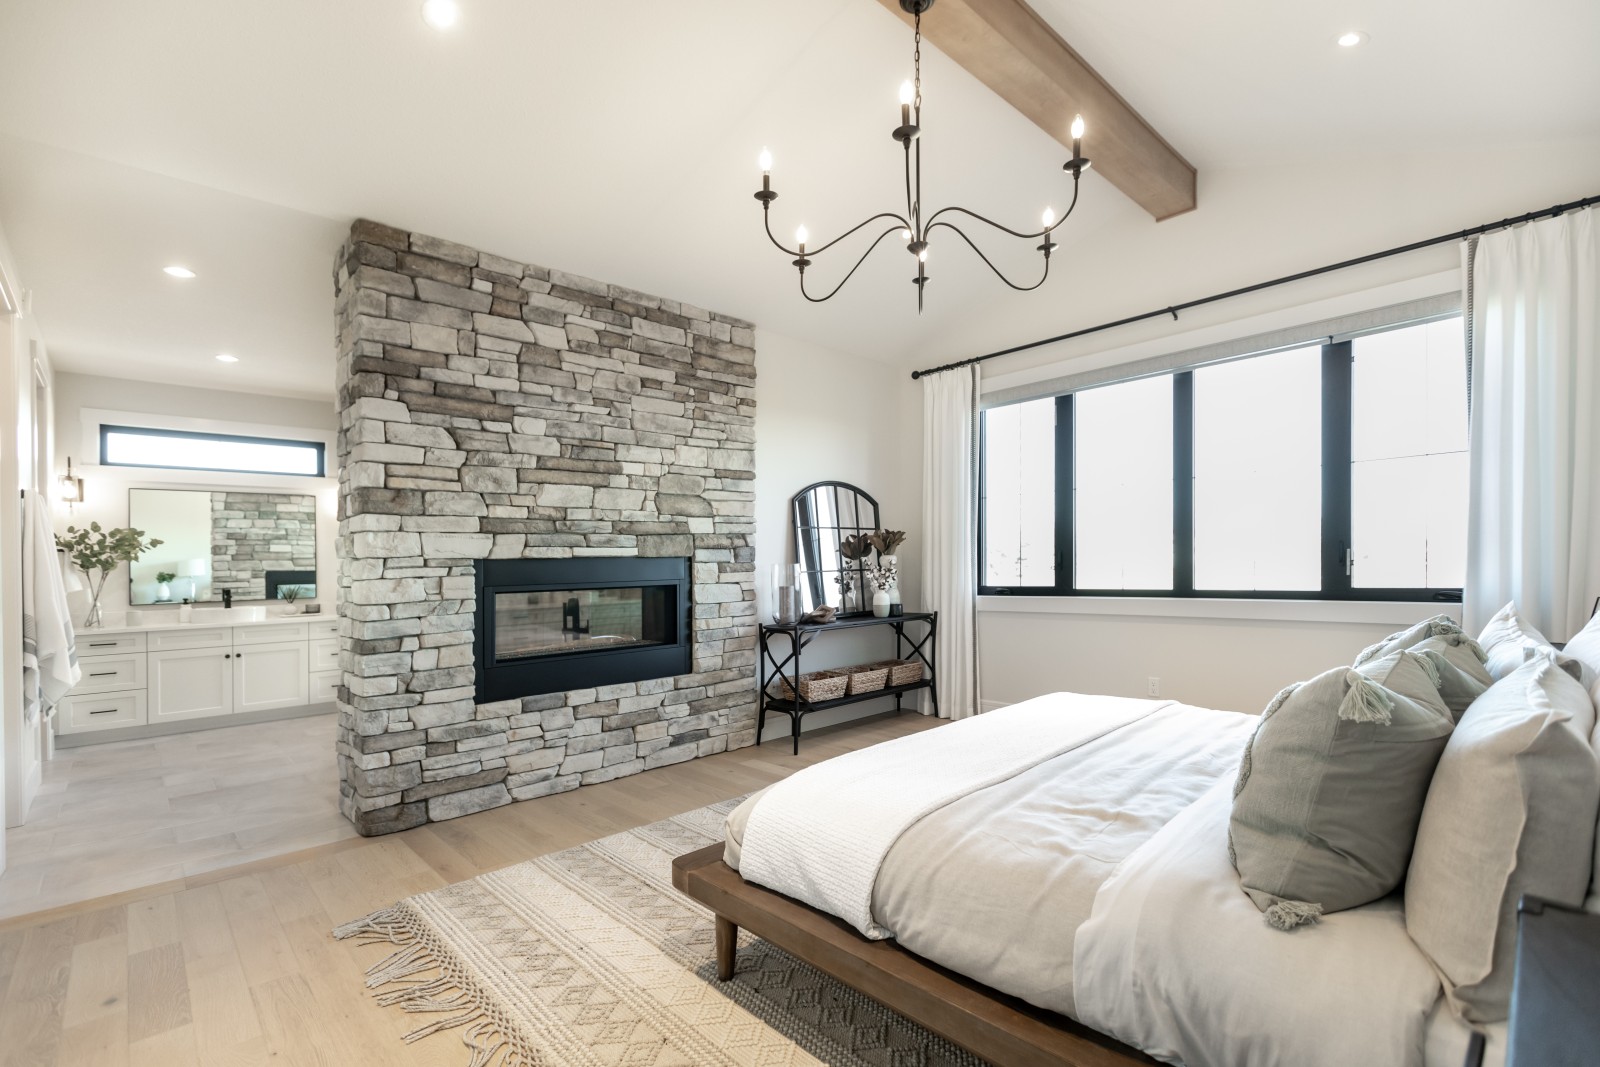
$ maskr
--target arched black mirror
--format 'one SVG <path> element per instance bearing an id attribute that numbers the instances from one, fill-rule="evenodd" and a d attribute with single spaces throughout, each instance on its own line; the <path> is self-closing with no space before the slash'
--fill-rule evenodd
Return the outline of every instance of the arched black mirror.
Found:
<path id="1" fill-rule="evenodd" d="M 791 498 L 796 559 L 801 569 L 800 590 L 800 611 L 806 613 L 825 603 L 836 608 L 841 616 L 871 611 L 871 597 L 865 572 L 870 561 L 864 553 L 860 559 L 847 559 L 841 548 L 848 538 L 865 536 L 880 528 L 878 501 L 863 490 L 847 483 L 826 480 L 807 487 Z"/>

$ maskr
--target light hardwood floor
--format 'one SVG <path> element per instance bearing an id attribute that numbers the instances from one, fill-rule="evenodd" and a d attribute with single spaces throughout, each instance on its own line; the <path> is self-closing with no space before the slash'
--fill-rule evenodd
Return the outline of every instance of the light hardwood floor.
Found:
<path id="1" fill-rule="evenodd" d="M 0 919 L 172 880 L 356 836 L 353 826 L 338 813 L 337 765 L 333 757 L 337 717 L 328 715 L 59 750 L 56 758 L 45 765 L 44 780 L 24 826 L 7 831 L 8 865 L 0 880 Z"/>
<path id="2" fill-rule="evenodd" d="M 810 763 L 940 723 L 909 713 L 808 733 L 799 757 L 790 756 L 786 738 L 770 738 L 764 747 L 739 750 L 381 838 L 342 840 L 297 853 L 180 878 L 169 883 L 0 922 L 0 1064 L 10 1067 L 129 1065 L 324 1065 L 338 1067 L 435 1065 L 462 1067 L 466 1051 L 447 1035 L 405 1046 L 400 1039 L 417 1019 L 374 1005 L 362 986 L 364 968 L 383 955 L 383 948 L 332 941 L 330 928 L 411 895 L 763 787 Z"/>

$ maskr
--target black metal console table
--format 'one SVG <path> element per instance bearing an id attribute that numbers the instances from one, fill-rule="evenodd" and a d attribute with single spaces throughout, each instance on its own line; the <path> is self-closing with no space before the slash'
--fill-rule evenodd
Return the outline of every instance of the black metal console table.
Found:
<path id="1" fill-rule="evenodd" d="M 790 717 L 794 754 L 798 754 L 801 722 L 805 714 L 876 698 L 894 697 L 896 714 L 902 709 L 902 698 L 907 693 L 928 688 L 935 713 L 938 709 L 935 654 L 937 612 L 909 612 L 896 616 L 846 616 L 825 624 L 759 625 L 760 697 L 758 719 L 757 744 L 761 743 L 767 711 L 782 712 Z M 896 641 L 896 660 L 920 660 L 927 668 L 927 677 L 914 683 L 825 700 L 809 701 L 801 696 L 799 684 L 802 651 L 819 634 L 872 626 L 888 626 L 894 630 Z M 794 697 L 786 698 L 768 690 L 781 677 L 786 677 Z M 906 623 L 924 623 L 926 630 L 920 639 L 906 633 Z M 787 639 L 787 654 L 778 658 L 784 647 L 773 648 L 773 639 L 780 636 Z"/>

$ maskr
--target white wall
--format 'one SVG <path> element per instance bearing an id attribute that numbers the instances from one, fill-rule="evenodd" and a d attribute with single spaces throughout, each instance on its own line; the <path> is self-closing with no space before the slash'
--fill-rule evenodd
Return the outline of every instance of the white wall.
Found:
<path id="1" fill-rule="evenodd" d="M 899 552 L 902 596 L 908 610 L 919 609 L 921 463 L 920 394 L 905 369 L 849 356 L 765 330 L 757 330 L 756 499 L 756 573 L 758 610 L 763 621 L 771 621 L 771 577 L 774 563 L 795 563 L 789 508 L 791 496 L 816 481 L 835 480 L 856 484 L 878 500 L 883 527 L 908 531 L 909 539 Z M 804 653 L 804 667 L 809 670 L 890 657 L 894 652 L 892 631 L 885 627 L 818 638 Z M 804 717 L 806 730 L 892 708 L 892 701 L 870 701 Z M 769 717 L 764 736 L 770 739 L 788 734 L 788 717 L 778 714 Z"/>
<path id="2" fill-rule="evenodd" d="M 266 475 L 176 471 L 98 465 L 96 410 L 151 415 L 150 424 L 186 428 L 176 420 L 205 419 L 207 429 L 251 435 L 264 426 L 304 434 L 306 438 L 327 440 L 329 464 L 333 462 L 337 418 L 331 402 L 187 387 L 68 373 L 56 375 L 57 472 L 64 471 L 67 457 L 72 457 L 74 473 L 83 476 L 85 501 L 69 513 L 58 507 L 57 531 L 98 521 L 104 527 L 128 526 L 128 489 L 133 488 L 197 489 L 246 489 L 316 495 L 318 502 L 317 546 L 318 600 L 331 612 L 337 573 L 334 545 L 336 532 L 337 484 L 334 478 L 300 478 Z M 130 589 L 125 565 L 107 580 L 101 606 L 109 613 L 127 608 Z M 84 593 L 71 596 L 75 613 L 88 605 Z"/>

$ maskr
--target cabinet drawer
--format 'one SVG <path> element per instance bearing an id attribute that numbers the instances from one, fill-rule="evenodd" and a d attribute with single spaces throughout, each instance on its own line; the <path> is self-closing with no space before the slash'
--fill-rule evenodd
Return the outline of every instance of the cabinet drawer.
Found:
<path id="1" fill-rule="evenodd" d="M 307 637 L 307 626 L 303 623 L 249 627 L 234 627 L 232 633 L 232 641 L 235 646 L 254 644 L 269 644 L 296 641 L 305 641 Z"/>
<path id="2" fill-rule="evenodd" d="M 143 651 L 94 657 L 84 660 L 80 665 L 82 675 L 71 694 L 78 695 L 145 688 L 146 683 L 146 655 Z"/>
<path id="3" fill-rule="evenodd" d="M 230 628 L 223 627 L 190 626 L 179 629 L 153 631 L 148 634 L 148 649 L 152 652 L 171 650 L 208 648 L 224 648 L 231 645 Z"/>
<path id="4" fill-rule="evenodd" d="M 147 724 L 146 694 L 142 689 L 96 695 L 70 696 L 62 700 L 55 717 L 58 733 L 71 733 Z"/>
<path id="5" fill-rule="evenodd" d="M 339 622 L 337 618 L 309 622 L 309 636 L 312 641 L 327 638 L 336 638 L 340 635 Z"/>
<path id="6" fill-rule="evenodd" d="M 142 652 L 146 651 L 146 634 L 142 632 L 100 635 L 90 631 L 76 634 L 76 647 L 80 660 L 87 658 L 119 653 Z"/>
<path id="7" fill-rule="evenodd" d="M 342 679 L 342 672 L 335 670 L 314 672 L 309 675 L 309 685 L 308 704 L 315 704 L 336 701 L 337 691 Z"/>
<path id="8" fill-rule="evenodd" d="M 310 670 L 316 672 L 338 670 L 340 666 L 339 656 L 340 644 L 338 638 L 322 638 L 310 642 Z"/>

